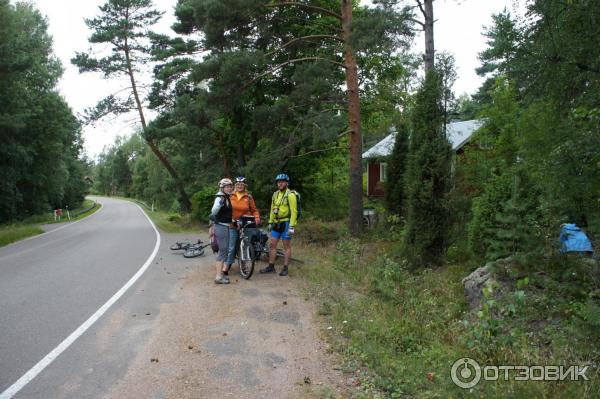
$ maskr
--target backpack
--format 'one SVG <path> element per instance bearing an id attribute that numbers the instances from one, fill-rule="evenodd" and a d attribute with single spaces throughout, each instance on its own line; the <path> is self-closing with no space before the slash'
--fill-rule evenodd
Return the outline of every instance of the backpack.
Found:
<path id="1" fill-rule="evenodd" d="M 294 194 L 296 196 L 297 208 L 297 220 L 299 220 L 301 216 L 302 210 L 301 201 L 301 197 L 300 193 L 295 190 L 290 190 L 290 192 Z"/>
<path id="2" fill-rule="evenodd" d="M 299 220 L 301 216 L 302 207 L 301 206 L 301 195 L 296 190 L 288 189 L 288 190 L 285 196 L 283 197 L 282 202 L 285 201 L 289 204 L 288 199 L 288 197 L 287 199 L 289 193 L 293 193 L 296 197 L 297 206 L 297 220 Z M 276 191 L 273 196 L 274 199 L 277 193 Z"/>

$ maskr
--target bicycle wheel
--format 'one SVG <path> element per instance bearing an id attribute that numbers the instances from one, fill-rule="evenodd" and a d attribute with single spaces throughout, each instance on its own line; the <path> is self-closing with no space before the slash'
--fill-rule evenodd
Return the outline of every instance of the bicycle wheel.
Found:
<path id="1" fill-rule="evenodd" d="M 192 243 L 186 242 L 177 242 L 169 247 L 172 250 L 184 250 L 188 248 L 191 244 Z"/>
<path id="2" fill-rule="evenodd" d="M 197 247 L 195 248 L 189 248 L 184 252 L 183 256 L 186 258 L 192 258 L 196 257 L 201 256 L 204 254 L 204 248 L 202 247 Z"/>
<path id="3" fill-rule="evenodd" d="M 238 251 L 238 262 L 239 270 L 241 277 L 245 279 L 249 279 L 253 273 L 255 262 L 255 258 L 254 249 L 250 242 L 249 237 L 245 237 L 240 240 Z"/>

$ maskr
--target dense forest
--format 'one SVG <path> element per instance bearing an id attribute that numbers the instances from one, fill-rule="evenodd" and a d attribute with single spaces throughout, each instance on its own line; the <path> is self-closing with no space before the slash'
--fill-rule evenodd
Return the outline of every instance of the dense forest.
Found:
<path id="1" fill-rule="evenodd" d="M 406 150 L 392 161 L 386 206 L 389 214 L 400 215 L 407 224 L 407 242 L 418 243 L 417 253 L 433 255 L 425 263 L 442 261 L 445 250 L 454 242 L 469 242 L 469 250 L 481 257 L 496 258 L 512 253 L 536 251 L 551 243 L 560 222 L 574 222 L 596 235 L 600 230 L 597 198 L 599 193 L 598 74 L 593 18 L 600 13 L 594 2 L 529 1 L 524 17 L 516 18 L 506 11 L 493 17 L 493 25 L 484 29 L 488 49 L 481 53 L 478 73 L 487 79 L 476 94 L 455 99 L 451 86 L 456 77 L 452 55 L 439 53 L 431 74 L 418 78 L 422 62 L 408 49 L 415 32 L 415 7 L 410 3 L 385 2 L 371 7 L 354 5 L 352 38 L 347 44 L 339 34 L 342 18 L 337 1 L 266 6 L 252 2 L 179 1 L 177 5 L 173 37 L 141 32 L 160 17 L 147 1 L 135 1 L 137 22 L 131 24 L 129 35 L 137 41 L 131 50 L 137 63 L 154 62 L 154 83 L 147 97 L 134 105 L 128 92 L 124 98 L 109 97 L 90 112 L 90 118 L 133 109 L 153 108 L 160 114 L 130 138 L 121 138 L 101 155 L 95 167 L 95 190 L 101 193 L 134 196 L 175 212 L 191 210 L 195 218 L 203 219 L 218 177 L 246 174 L 260 206 L 267 207 L 274 174 L 281 170 L 289 173 L 296 189 L 303 193 L 307 216 L 325 220 L 346 219 L 350 202 L 349 147 L 348 100 L 344 93 L 344 45 L 352 46 L 358 67 L 362 140 L 366 149 L 393 129 L 411 137 L 396 143 Z M 482 119 L 486 121 L 463 155 L 456 160 L 455 171 L 442 137 L 430 136 L 451 119 Z M 135 76 L 135 70 L 112 58 L 97 59 L 82 53 L 73 60 L 83 70 L 102 70 Z M 90 27 L 96 29 L 91 42 L 106 42 L 122 33 L 100 16 Z M 155 148 L 170 165 L 166 169 Z M 424 176 L 432 176 L 431 185 L 425 184 Z M 113 16 L 126 10 L 114 9 Z"/>
<path id="2" fill-rule="evenodd" d="M 52 40 L 47 31 L 47 24 L 43 16 L 29 4 L 21 3 L 10 5 L 8 0 L 0 0 L 0 216 L 0 223 L 20 219 L 59 207 L 78 207 L 89 187 L 85 180 L 89 165 L 82 155 L 81 125 L 66 102 L 55 87 L 62 73 L 62 67 L 52 52 Z"/>

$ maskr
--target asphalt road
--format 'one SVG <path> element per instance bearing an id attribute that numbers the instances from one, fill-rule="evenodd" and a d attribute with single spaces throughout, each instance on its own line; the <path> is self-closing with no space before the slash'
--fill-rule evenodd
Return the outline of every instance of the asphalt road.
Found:
<path id="1" fill-rule="evenodd" d="M 142 281 L 138 281 L 125 291 L 123 288 L 142 267 L 152 261 L 159 237 L 149 220 L 137 205 L 127 201 L 104 198 L 97 198 L 103 207 L 93 215 L 80 221 L 56 230 L 0 249 L 0 397 L 9 397 L 8 389 L 37 365 L 39 373 L 29 382 L 25 383 L 14 397 L 57 397 L 52 393 L 52 383 L 63 377 L 53 368 L 73 366 L 81 356 L 76 353 L 86 348 L 75 344 L 85 339 L 93 328 L 73 340 L 73 346 L 68 346 L 40 370 L 39 362 L 52 352 L 83 324 L 120 291 L 127 297 Z M 67 377 L 72 378 L 77 371 L 71 368 Z M 60 365 L 61 361 L 71 358 L 67 364 Z M 108 315 L 98 315 L 100 321 Z M 120 304 L 118 299 L 112 310 Z"/>

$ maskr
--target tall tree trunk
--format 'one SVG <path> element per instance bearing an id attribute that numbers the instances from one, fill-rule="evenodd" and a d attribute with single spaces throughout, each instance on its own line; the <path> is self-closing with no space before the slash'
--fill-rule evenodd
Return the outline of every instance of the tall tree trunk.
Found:
<path id="1" fill-rule="evenodd" d="M 176 171 L 168 159 L 160 150 L 154 141 L 146 136 L 147 130 L 147 126 L 143 110 L 143 107 L 140 99 L 130 58 L 130 51 L 127 37 L 125 37 L 125 43 L 124 50 L 127 67 L 127 72 L 129 76 L 132 89 L 137 109 L 144 134 L 144 138 L 150 148 L 172 177 L 179 192 L 180 197 L 179 201 L 183 212 L 189 212 L 191 209 L 191 202 L 188 195 L 184 189 L 183 184 Z"/>
<path id="2" fill-rule="evenodd" d="M 434 65 L 435 54 L 434 39 L 434 29 L 433 6 L 433 0 L 424 0 L 424 6 L 422 9 L 424 17 L 425 55 L 424 54 L 425 72 L 426 72 L 432 69 Z"/>
<path id="3" fill-rule="evenodd" d="M 350 167 L 349 171 L 350 185 L 350 190 L 349 229 L 351 234 L 355 236 L 359 235 L 362 230 L 363 204 L 362 179 L 362 144 L 360 120 L 360 106 L 357 65 L 351 42 L 352 18 L 352 8 L 353 4 L 352 0 L 342 0 L 342 27 L 344 47 L 344 62 L 346 69 L 346 79 L 348 98 L 349 138 L 349 155 Z"/>

